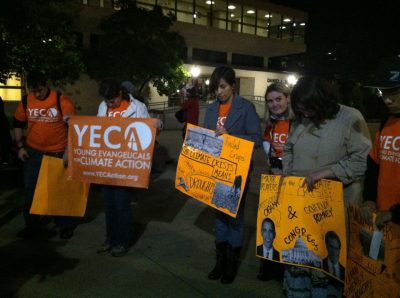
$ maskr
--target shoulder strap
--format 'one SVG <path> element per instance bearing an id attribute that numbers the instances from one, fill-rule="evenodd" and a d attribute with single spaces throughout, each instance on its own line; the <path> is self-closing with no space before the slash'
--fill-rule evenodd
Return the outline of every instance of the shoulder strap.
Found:
<path id="1" fill-rule="evenodd" d="M 63 116 L 63 114 L 61 106 L 61 92 L 59 91 L 57 91 L 57 108 L 59 111 L 62 118 Z"/>
<path id="2" fill-rule="evenodd" d="M 26 114 L 27 104 L 27 95 L 24 95 L 22 98 L 22 104 L 25 112 Z"/>

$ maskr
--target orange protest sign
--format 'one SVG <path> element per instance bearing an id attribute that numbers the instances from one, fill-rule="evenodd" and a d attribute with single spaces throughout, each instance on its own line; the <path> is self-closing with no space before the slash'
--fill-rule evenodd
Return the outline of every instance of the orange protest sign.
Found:
<path id="1" fill-rule="evenodd" d="M 88 194 L 90 185 L 86 183 L 78 182 L 71 179 L 68 175 L 67 171 L 64 167 L 62 159 L 44 155 L 42 161 L 34 196 L 33 202 L 30 210 L 30 214 L 66 216 L 84 216 L 87 204 Z"/>
<path id="2" fill-rule="evenodd" d="M 380 232 L 374 225 L 365 223 L 361 218 L 358 206 L 352 205 L 349 210 L 350 216 L 350 240 L 348 264 L 347 269 L 348 273 L 346 277 L 345 290 L 346 297 L 354 298 L 385 297 L 400 297 L 400 268 L 399 264 L 400 258 L 400 226 L 392 223 L 386 224 Z"/>
<path id="3" fill-rule="evenodd" d="M 134 187 L 147 188 L 149 183 L 149 177 L 151 169 L 156 130 L 154 119 L 122 118 L 115 118 L 84 116 L 75 116 L 70 118 L 69 127 L 69 167 L 71 175 L 76 180 L 93 183 Z"/>
<path id="4" fill-rule="evenodd" d="M 214 131 L 188 124 L 186 136 L 179 158 L 177 168 L 175 184 L 177 189 L 186 194 L 204 203 L 233 217 L 237 217 L 236 216 L 246 182 L 248 174 L 254 143 L 250 141 L 239 138 L 226 134 L 216 137 Z"/>
<path id="5" fill-rule="evenodd" d="M 286 177 L 274 175 L 262 175 L 261 182 L 257 223 L 256 254 L 259 257 L 293 265 L 320 269 L 340 281 L 344 282 L 347 256 L 347 250 L 342 183 L 329 180 L 322 180 L 317 183 L 315 188 L 311 193 L 303 185 L 304 177 Z"/>

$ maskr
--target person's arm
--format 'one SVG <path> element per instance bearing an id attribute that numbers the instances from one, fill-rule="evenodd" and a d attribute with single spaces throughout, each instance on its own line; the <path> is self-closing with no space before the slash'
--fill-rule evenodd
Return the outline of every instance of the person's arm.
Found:
<path id="1" fill-rule="evenodd" d="M 376 210 L 376 203 L 378 188 L 379 166 L 373 159 L 369 154 L 367 160 L 367 169 L 365 175 L 364 185 L 363 192 L 363 202 L 360 208 L 360 214 L 363 219 L 364 220 L 369 223 L 372 223 L 373 214 Z"/>
<path id="2" fill-rule="evenodd" d="M 17 153 L 18 158 L 24 161 L 28 158 L 29 158 L 27 151 L 23 142 L 23 138 L 24 134 L 23 131 L 26 126 L 27 122 L 26 113 L 25 109 L 23 106 L 22 102 L 20 102 L 15 113 L 14 118 L 13 124 L 15 141 L 16 143 L 18 152 Z"/>
<path id="3" fill-rule="evenodd" d="M 19 159 L 23 161 L 30 157 L 29 156 L 26 149 L 24 144 L 22 140 L 23 138 L 23 128 L 14 126 L 14 130 L 15 140 L 17 147 L 17 154 Z M 15 123 L 14 125 L 16 125 Z"/>
<path id="4" fill-rule="evenodd" d="M 292 174 L 293 166 L 293 149 L 294 143 L 293 132 L 295 131 L 296 125 L 292 123 L 290 131 L 288 135 L 288 137 L 284 146 L 282 160 L 283 170 L 283 174 L 286 175 L 290 175 Z"/>
<path id="5" fill-rule="evenodd" d="M 240 138 L 246 139 L 250 141 L 254 142 L 254 148 L 259 148 L 262 144 L 262 138 L 260 122 L 258 115 L 253 104 L 249 103 L 246 110 L 245 117 L 245 132 L 242 134 L 235 134 L 225 130 L 225 133 L 227 133 Z"/>
<path id="6" fill-rule="evenodd" d="M 364 176 L 367 166 L 367 157 L 371 147 L 370 135 L 365 121 L 360 112 L 355 110 L 352 119 L 348 125 L 348 129 L 345 138 L 345 143 L 347 154 L 346 158 L 340 160 L 330 168 L 337 179 L 338 179 L 346 185 L 351 183 L 358 178 Z"/>

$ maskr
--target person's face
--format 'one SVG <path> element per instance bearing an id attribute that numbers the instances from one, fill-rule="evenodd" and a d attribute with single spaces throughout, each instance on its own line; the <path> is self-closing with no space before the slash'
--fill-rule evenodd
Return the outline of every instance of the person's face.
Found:
<path id="1" fill-rule="evenodd" d="M 390 114 L 396 114 L 400 113 L 400 88 L 394 88 L 390 89 L 379 89 L 379 93 L 381 96 L 383 101 L 389 110 Z"/>
<path id="2" fill-rule="evenodd" d="M 216 91 L 216 95 L 218 99 L 221 103 L 228 103 L 232 100 L 234 93 L 234 86 L 231 85 L 226 82 L 225 79 L 221 78 L 219 83 L 218 88 Z"/>
<path id="3" fill-rule="evenodd" d="M 38 86 L 38 87 L 31 89 L 31 91 L 37 99 L 41 100 L 45 99 L 47 94 L 48 94 L 48 90 L 49 90 L 47 86 Z"/>
<path id="4" fill-rule="evenodd" d="M 275 237 L 275 232 L 273 227 L 271 223 L 269 222 L 264 222 L 262 228 L 261 232 L 263 239 L 263 243 L 265 247 L 270 248 L 271 248 Z"/>
<path id="5" fill-rule="evenodd" d="M 274 91 L 267 93 L 266 102 L 267 106 L 270 112 L 275 115 L 280 115 L 286 112 L 288 108 L 289 101 L 288 97 L 283 94 L 283 93 L 275 91 Z"/>
<path id="6" fill-rule="evenodd" d="M 335 264 L 339 262 L 340 250 L 340 244 L 338 240 L 334 238 L 329 238 L 327 241 L 328 258 L 330 259 L 333 264 Z"/>
<path id="7" fill-rule="evenodd" d="M 111 109 L 117 108 L 119 107 L 121 103 L 121 98 L 119 97 L 118 97 L 108 100 L 105 101 L 107 105 L 108 108 L 113 108 Z"/>
<path id="8" fill-rule="evenodd" d="M 306 108 L 303 104 L 299 103 L 297 104 L 296 105 L 295 110 L 299 112 L 303 115 L 304 118 L 311 118 L 315 116 L 316 112 L 310 109 Z"/>

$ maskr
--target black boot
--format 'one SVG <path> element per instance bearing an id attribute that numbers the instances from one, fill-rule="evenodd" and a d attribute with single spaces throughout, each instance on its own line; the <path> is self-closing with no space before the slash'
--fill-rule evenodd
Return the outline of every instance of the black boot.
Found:
<path id="1" fill-rule="evenodd" d="M 226 241 L 218 243 L 215 243 L 216 249 L 216 263 L 214 268 L 208 275 L 208 279 L 213 280 L 215 280 L 220 279 L 223 274 L 224 269 L 225 267 L 227 255 L 227 243 Z"/>
<path id="2" fill-rule="evenodd" d="M 236 276 L 237 271 L 238 267 L 239 259 L 241 248 L 242 247 L 237 247 L 233 248 L 229 243 L 227 246 L 227 262 L 225 270 L 221 279 L 221 283 L 225 284 L 229 284 L 233 282 Z"/>

